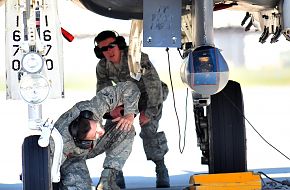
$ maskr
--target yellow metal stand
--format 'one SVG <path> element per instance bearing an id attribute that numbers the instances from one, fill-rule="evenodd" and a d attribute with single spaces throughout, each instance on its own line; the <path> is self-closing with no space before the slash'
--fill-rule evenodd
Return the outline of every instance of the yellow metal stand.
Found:
<path id="1" fill-rule="evenodd" d="M 260 175 L 252 172 L 242 172 L 240 173 L 232 173 L 210 174 L 200 174 L 194 175 L 190 177 L 190 185 L 189 189 L 192 190 L 261 190 L 262 188 L 262 184 L 261 180 Z"/>

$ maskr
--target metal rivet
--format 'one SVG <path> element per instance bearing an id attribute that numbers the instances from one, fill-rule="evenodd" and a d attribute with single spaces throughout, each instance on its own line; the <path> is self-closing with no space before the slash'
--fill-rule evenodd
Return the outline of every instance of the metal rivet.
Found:
<path id="1" fill-rule="evenodd" d="M 147 42 L 150 43 L 152 42 L 152 37 L 150 35 L 147 39 Z"/>

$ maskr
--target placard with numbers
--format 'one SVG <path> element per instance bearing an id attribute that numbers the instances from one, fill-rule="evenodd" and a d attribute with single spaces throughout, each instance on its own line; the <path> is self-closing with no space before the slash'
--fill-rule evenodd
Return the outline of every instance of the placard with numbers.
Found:
<path id="1" fill-rule="evenodd" d="M 31 27 L 31 22 L 34 29 L 35 26 L 35 32 L 36 36 L 35 43 L 36 50 L 41 54 L 44 60 L 44 65 L 42 73 L 43 75 L 44 73 L 50 84 L 51 88 L 48 98 L 64 98 L 63 59 L 62 36 L 60 23 L 58 17 L 57 0 L 43 0 L 39 1 L 37 0 L 28 2 L 25 0 L 7 0 L 5 6 L 5 36 L 6 56 L 5 60 L 6 72 L 6 99 L 20 99 L 19 90 L 19 83 L 21 79 L 22 71 L 21 64 L 23 56 L 29 51 L 28 45 L 29 33 L 27 30 L 28 26 Z M 35 3 L 32 5 L 29 3 Z"/>

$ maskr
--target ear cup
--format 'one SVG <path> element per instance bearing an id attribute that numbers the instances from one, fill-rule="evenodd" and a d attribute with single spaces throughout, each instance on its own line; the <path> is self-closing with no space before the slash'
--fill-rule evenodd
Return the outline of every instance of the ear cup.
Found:
<path id="1" fill-rule="evenodd" d="M 104 56 L 99 47 L 97 46 L 95 46 L 94 51 L 95 54 L 97 58 L 101 59 L 105 57 Z"/>
<path id="2" fill-rule="evenodd" d="M 122 50 L 126 48 L 127 46 L 125 39 L 123 36 L 117 36 L 116 39 L 116 41 L 120 50 Z"/>
<path id="3" fill-rule="evenodd" d="M 94 114 L 92 114 L 94 113 L 88 110 L 85 110 L 80 112 L 80 117 L 91 120 L 94 120 L 93 117 Z"/>

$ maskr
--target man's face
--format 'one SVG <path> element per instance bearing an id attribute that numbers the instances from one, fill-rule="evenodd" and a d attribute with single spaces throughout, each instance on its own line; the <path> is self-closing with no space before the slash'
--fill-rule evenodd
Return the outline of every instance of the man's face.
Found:
<path id="1" fill-rule="evenodd" d="M 99 43 L 98 45 L 100 49 L 101 49 L 103 54 L 106 59 L 116 64 L 120 63 L 121 55 L 120 49 L 119 48 L 117 44 L 116 46 L 115 38 L 110 37 L 100 42 Z"/>
<path id="2" fill-rule="evenodd" d="M 83 140 L 95 140 L 103 136 L 105 132 L 105 131 L 101 126 L 101 125 L 98 121 L 90 120 L 89 120 L 91 128 L 89 132 L 87 134 L 86 138 Z"/>

